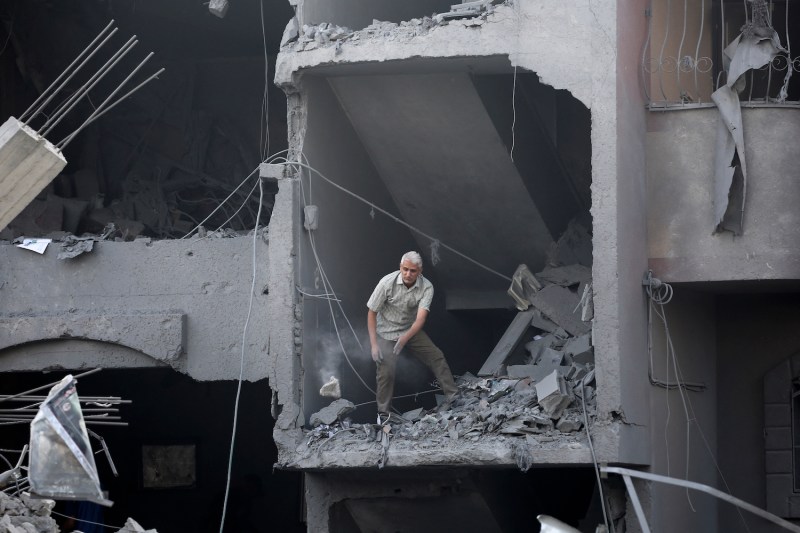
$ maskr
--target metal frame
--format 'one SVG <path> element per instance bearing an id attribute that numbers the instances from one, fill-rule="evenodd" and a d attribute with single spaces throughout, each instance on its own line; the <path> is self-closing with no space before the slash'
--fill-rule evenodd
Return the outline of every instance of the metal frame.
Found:
<path id="1" fill-rule="evenodd" d="M 617 474 L 622 476 L 643 533 L 650 533 L 650 529 L 631 478 L 638 478 L 700 491 L 739 507 L 795 533 L 800 533 L 800 526 L 795 525 L 777 516 L 751 504 L 705 484 L 624 468 L 603 466 L 600 469 L 603 474 Z"/>

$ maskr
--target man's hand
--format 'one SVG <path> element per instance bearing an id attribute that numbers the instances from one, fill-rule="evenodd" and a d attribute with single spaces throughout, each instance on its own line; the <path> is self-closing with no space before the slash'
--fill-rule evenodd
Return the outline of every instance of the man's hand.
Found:
<path id="1" fill-rule="evenodd" d="M 380 364 L 383 360 L 383 355 L 380 349 L 377 345 L 373 345 L 371 349 L 371 353 L 372 359 L 377 363 L 375 364 Z"/>
<path id="2" fill-rule="evenodd" d="M 393 354 L 395 355 L 399 355 L 402 350 L 407 342 L 407 339 L 404 339 L 404 336 L 401 336 L 396 342 L 393 349 Z"/>

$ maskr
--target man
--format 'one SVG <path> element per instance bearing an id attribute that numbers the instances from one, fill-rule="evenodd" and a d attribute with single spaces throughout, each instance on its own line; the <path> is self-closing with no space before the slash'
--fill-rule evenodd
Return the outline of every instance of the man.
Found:
<path id="1" fill-rule="evenodd" d="M 367 323 L 370 339 L 372 359 L 377 363 L 376 377 L 377 387 L 377 407 L 382 420 L 388 418 L 393 396 L 397 358 L 405 348 L 431 369 L 443 390 L 447 406 L 451 403 L 458 390 L 442 351 L 436 346 L 422 329 L 429 313 L 434 291 L 432 283 L 422 276 L 422 259 L 419 253 L 411 251 L 402 256 L 399 270 L 385 276 L 380 280 L 367 303 L 368 309 Z"/>

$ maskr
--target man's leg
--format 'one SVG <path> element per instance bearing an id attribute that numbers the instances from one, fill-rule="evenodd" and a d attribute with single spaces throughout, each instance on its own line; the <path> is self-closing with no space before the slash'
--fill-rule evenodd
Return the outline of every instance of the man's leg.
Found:
<path id="1" fill-rule="evenodd" d="M 458 391 L 448 364 L 441 350 L 437 347 L 422 329 L 416 335 L 409 340 L 406 346 L 417 358 L 430 368 L 441 386 L 447 400 L 451 400 Z"/>
<path id="2" fill-rule="evenodd" d="M 397 356 L 392 353 L 394 342 L 383 339 L 379 337 L 378 342 L 379 347 L 383 356 L 383 360 L 376 365 L 376 391 L 377 409 L 379 413 L 390 414 L 391 403 L 393 395 L 395 380 L 395 372 L 397 360 Z"/>

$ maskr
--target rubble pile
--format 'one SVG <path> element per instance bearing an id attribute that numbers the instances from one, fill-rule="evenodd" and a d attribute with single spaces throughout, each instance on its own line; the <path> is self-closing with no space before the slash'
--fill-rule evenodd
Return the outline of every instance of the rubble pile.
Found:
<path id="1" fill-rule="evenodd" d="M 18 497 L 12 496 L 0 491 L 0 533 L 56 533 L 60 530 L 54 519 L 50 515 L 56 503 L 52 500 L 31 498 L 29 494 L 24 492 Z"/>
<path id="2" fill-rule="evenodd" d="M 480 378 L 468 373 L 456 379 L 460 392 L 448 409 L 426 410 L 419 408 L 400 415 L 392 415 L 388 421 L 374 424 L 355 424 L 347 416 L 353 409 L 353 404 L 346 400 L 338 400 L 309 418 L 313 429 L 306 431 L 305 452 L 319 451 L 331 441 L 335 441 L 337 446 L 352 447 L 363 450 L 367 447 L 376 446 L 383 448 L 383 457 L 378 466 L 383 466 L 390 442 L 404 441 L 410 444 L 436 448 L 459 441 L 476 442 L 488 436 L 504 439 L 518 439 L 527 443 L 526 436 L 535 436 L 534 443 L 544 445 L 571 437 L 575 440 L 583 440 L 583 434 L 570 435 L 583 429 L 583 406 L 581 395 L 586 391 L 585 404 L 588 418 L 593 418 L 596 410 L 593 389 L 594 372 L 563 375 L 554 370 L 549 378 L 537 384 L 531 378 Z"/>
<path id="3" fill-rule="evenodd" d="M 454 5 L 452 11 L 413 19 L 397 23 L 393 22 L 374 20 L 372 24 L 360 30 L 355 31 L 347 27 L 324 22 L 318 25 L 306 24 L 299 28 L 296 18 L 289 22 L 283 36 L 281 47 L 295 52 L 311 50 L 328 46 L 335 46 L 338 52 L 344 42 L 356 44 L 377 38 L 390 41 L 402 41 L 425 35 L 435 27 L 448 25 L 452 20 L 463 20 L 463 25 L 470 27 L 482 26 L 497 8 L 491 0 L 479 2 L 471 2 L 475 5 Z"/>

